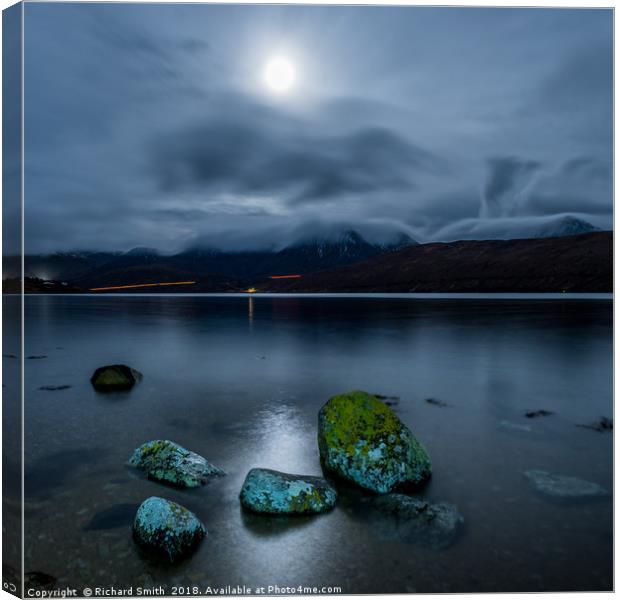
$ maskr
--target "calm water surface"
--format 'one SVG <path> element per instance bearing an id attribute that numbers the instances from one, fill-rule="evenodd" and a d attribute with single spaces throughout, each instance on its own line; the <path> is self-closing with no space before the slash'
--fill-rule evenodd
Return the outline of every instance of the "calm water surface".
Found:
<path id="1" fill-rule="evenodd" d="M 533 468 L 581 477 L 612 489 L 612 436 L 576 426 L 612 414 L 612 302 L 606 301 L 443 300 L 439 299 L 118 296 L 114 297 L 27 296 L 25 355 L 47 357 L 26 360 L 26 570 L 53 574 L 61 584 L 78 587 L 158 585 L 339 586 L 348 593 L 561 590 L 600 590 L 612 588 L 612 500 L 574 505 L 550 503 L 531 489 L 522 471 Z M 303 474 L 321 474 L 315 434 L 317 411 L 331 395 L 354 388 L 401 398 L 395 410 L 428 449 L 433 461 L 433 479 L 419 494 L 431 500 L 455 503 L 466 521 L 454 545 L 441 551 L 395 540 L 346 497 L 333 512 L 316 518 L 278 519 L 243 514 L 238 501 L 239 488 L 250 467 L 265 467 Z M 152 494 L 180 502 L 204 520 L 210 535 L 192 558 L 172 568 L 146 562 L 132 543 L 130 525 L 137 505 Z M 169 438 L 201 454 L 228 472 L 228 476 L 197 490 L 179 491 L 144 479 L 124 466 L 133 449 L 152 438 Z M 142 371 L 145 379 L 128 393 L 102 395 L 93 390 L 88 379 L 96 367 L 120 361 Z M 534 420 L 523 417 L 528 409 L 552 410 L 555 415 Z M 71 385 L 57 392 L 38 389 L 49 385 Z M 428 397 L 448 403 L 445 409 L 425 402 Z M 530 431 L 507 427 L 505 422 L 530 427 Z"/>

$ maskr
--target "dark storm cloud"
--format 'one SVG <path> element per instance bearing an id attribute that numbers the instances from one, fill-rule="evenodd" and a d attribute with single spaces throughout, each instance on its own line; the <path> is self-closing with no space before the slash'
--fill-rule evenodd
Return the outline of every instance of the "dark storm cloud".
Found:
<path id="1" fill-rule="evenodd" d="M 563 60 L 557 69 L 548 79 L 542 87 L 542 101 L 552 104 L 556 110 L 565 110 L 570 111 L 582 109 L 585 103 L 594 101 L 599 105 L 610 104 L 613 92 L 613 47 L 610 39 L 595 42 L 591 45 L 569 53 Z"/>
<path id="2" fill-rule="evenodd" d="M 279 128 L 266 126 L 264 120 L 259 123 L 245 122 L 224 122 L 196 125 L 160 139 L 152 150 L 154 175 L 158 178 L 163 192 L 169 192 L 190 188 L 208 190 L 211 186 L 237 193 L 284 193 L 284 199 L 294 203 L 329 199 L 347 194 L 413 189 L 416 173 L 439 171 L 442 163 L 429 152 L 416 146 L 390 131 L 382 128 L 366 128 L 341 136 L 313 135 L 296 132 L 292 127 L 280 132 L 282 118 L 279 123 Z"/>
<path id="3" fill-rule="evenodd" d="M 139 245 L 171 250 L 196 242 L 255 247 L 284 243 L 302 231 L 329 231 L 352 224 L 379 236 L 403 230 L 423 241 L 450 235 L 496 235 L 492 232 L 531 232 L 571 213 L 602 227 L 612 226 L 611 84 L 612 12 L 603 10 L 487 9 L 324 6 L 91 3 L 28 3 L 25 9 L 25 154 L 27 250 L 40 252 L 85 248 L 126 249 Z M 291 94 L 271 95 L 260 78 L 266 59 L 282 48 L 298 64 L 298 85 Z"/>

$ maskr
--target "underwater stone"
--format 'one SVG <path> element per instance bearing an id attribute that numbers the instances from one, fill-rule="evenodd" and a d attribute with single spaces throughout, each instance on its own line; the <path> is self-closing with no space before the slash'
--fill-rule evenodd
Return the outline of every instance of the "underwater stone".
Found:
<path id="1" fill-rule="evenodd" d="M 225 475 L 224 471 L 213 465 L 203 457 L 182 447 L 174 442 L 167 440 L 152 440 L 144 444 L 135 450 L 129 460 L 129 465 L 136 467 L 145 471 L 151 479 L 181 487 L 193 488 L 206 483 L 211 477 Z"/>
<path id="2" fill-rule="evenodd" d="M 91 377 L 91 382 L 94 388 L 99 391 L 118 391 L 131 389 L 143 376 L 140 372 L 125 365 L 108 365 L 97 369 Z"/>
<path id="3" fill-rule="evenodd" d="M 570 476 L 557 475 L 541 470 L 528 470 L 523 473 L 536 490 L 540 493 L 552 499 L 561 500 L 585 500 L 598 498 L 608 496 L 609 492 L 598 484 Z"/>
<path id="4" fill-rule="evenodd" d="M 332 397 L 319 411 L 318 441 L 321 460 L 326 469 L 368 490 L 379 493 L 388 493 L 401 484 L 417 484 L 427 479 L 431 473 L 431 461 L 425 449 L 391 409 L 374 396 L 362 391 L 355 391 Z"/>
<path id="5" fill-rule="evenodd" d="M 499 424 L 503 429 L 510 431 L 526 433 L 532 433 L 533 429 L 529 426 L 511 422 L 506 420 L 502 420 Z"/>
<path id="6" fill-rule="evenodd" d="M 267 469 L 257 469 L 251 469 L 246 477 L 240 493 L 240 499 L 243 507 L 256 513 L 273 514 L 307 514 L 324 512 L 333 508 L 336 502 L 337 492 L 326 480 L 320 477 L 289 474 Z"/>
<path id="7" fill-rule="evenodd" d="M 372 503 L 374 508 L 378 510 L 385 518 L 386 522 L 382 524 L 381 532 L 389 537 L 395 538 L 403 542 L 419 544 L 437 550 L 444 549 L 452 545 L 458 534 L 458 530 L 464 520 L 454 505 L 446 503 L 432 504 L 426 501 L 401 494 L 393 493 L 375 498 Z"/>
<path id="8" fill-rule="evenodd" d="M 172 563 L 176 562 L 189 554 L 206 535 L 206 529 L 202 522 L 190 511 L 177 503 L 157 497 L 150 497 L 141 504 L 137 511 L 133 525 L 133 533 L 134 539 L 139 546 L 153 556 L 164 559 Z"/>
<path id="9" fill-rule="evenodd" d="M 588 429 L 591 429 L 600 433 L 603 432 L 609 432 L 613 431 L 613 421 L 606 417 L 600 417 L 598 420 L 590 424 L 581 424 L 577 426 Z"/>

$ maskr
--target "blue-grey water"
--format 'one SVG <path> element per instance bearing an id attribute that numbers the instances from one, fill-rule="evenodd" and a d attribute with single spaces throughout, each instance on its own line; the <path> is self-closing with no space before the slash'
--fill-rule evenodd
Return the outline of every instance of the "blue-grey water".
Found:
<path id="1" fill-rule="evenodd" d="M 612 589 L 612 498 L 578 504 L 550 502 L 532 489 L 522 472 L 531 468 L 580 477 L 612 490 L 612 435 L 577 426 L 612 414 L 612 303 L 605 300 L 472 299 L 158 296 L 143 296 L 30 296 L 25 299 L 25 357 L 25 369 L 26 571 L 40 571 L 58 577 L 58 584 L 78 587 L 159 585 L 172 586 L 337 586 L 347 593 L 578 590 Z M 443 551 L 401 541 L 355 506 L 355 499 L 346 496 L 333 512 L 312 518 L 282 520 L 243 514 L 237 496 L 246 472 L 254 466 L 306 474 L 321 474 L 316 439 L 316 412 L 330 396 L 353 388 L 401 398 L 394 409 L 427 448 L 433 461 L 433 480 L 418 493 L 431 500 L 454 503 L 466 520 L 455 542 Z M 134 548 L 130 528 L 135 507 L 151 494 L 173 499 L 195 512 L 205 522 L 210 534 L 192 558 L 172 568 L 151 564 Z M 142 478 L 124 465 L 134 448 L 152 438 L 169 438 L 199 453 L 227 471 L 229 475 L 193 492 L 176 490 Z M 145 379 L 130 392 L 107 395 L 94 392 L 88 380 L 96 366 L 123 362 L 141 371 Z M 523 413 L 537 408 L 554 412 L 551 416 L 529 419 Z M 425 402 L 430 397 L 448 405 L 443 407 Z M 51 392 L 41 386 L 72 386 Z M 5 346 L 4 353 L 20 353 Z"/>

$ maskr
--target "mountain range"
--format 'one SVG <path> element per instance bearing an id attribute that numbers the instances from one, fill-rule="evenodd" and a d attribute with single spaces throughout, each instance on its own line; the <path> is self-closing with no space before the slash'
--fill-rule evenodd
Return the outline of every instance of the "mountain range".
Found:
<path id="1" fill-rule="evenodd" d="M 113 286 L 191 281 L 191 288 L 158 288 L 149 291 L 190 291 L 203 292 L 240 291 L 254 286 L 261 291 L 317 291 L 371 288 L 376 291 L 398 289 L 427 291 L 458 288 L 457 280 L 470 279 L 479 280 L 492 275 L 484 266 L 493 262 L 483 252 L 511 249 L 512 245 L 494 246 L 493 240 L 419 244 L 405 233 L 399 233 L 387 244 L 370 241 L 354 229 L 346 229 L 335 235 L 310 237 L 290 244 L 278 250 L 246 251 L 227 251 L 205 246 L 189 248 L 177 254 L 165 255 L 152 248 L 138 246 L 127 252 L 80 252 L 25 256 L 25 274 L 29 281 L 29 290 L 72 291 Z M 604 244 L 589 223 L 572 217 L 558 220 L 529 240 L 522 240 L 528 249 L 537 248 L 535 240 L 540 239 L 551 256 L 555 249 L 562 248 L 558 259 L 561 263 L 571 246 L 580 247 L 574 240 L 594 236 L 587 249 L 591 257 L 600 258 Z M 18 277 L 21 262 L 18 257 L 4 257 L 4 279 Z M 559 268 L 544 256 L 536 256 L 537 249 L 527 260 L 538 260 L 539 266 L 531 265 L 531 269 L 540 271 L 540 265 L 544 265 L 550 275 Z M 525 268 L 520 254 L 509 250 L 502 268 L 514 271 L 511 259 Z M 278 276 L 292 276 L 298 278 L 279 280 Z M 477 260 L 470 252 L 482 252 Z M 430 282 L 426 289 L 419 279 Z M 492 279 L 497 280 L 501 274 L 494 273 Z M 542 270 L 536 277 L 546 277 Z M 51 286 L 50 281 L 59 283 L 57 287 Z M 474 288 L 480 287 L 481 283 L 472 283 Z M 578 255 L 571 260 L 582 261 Z M 402 272 L 411 273 L 403 279 Z"/>
<path id="2" fill-rule="evenodd" d="M 47 280 L 65 281 L 84 289 L 97 286 L 127 285 L 137 283 L 155 281 L 200 280 L 204 284 L 220 286 L 226 281 L 237 282 L 277 275 L 302 274 L 357 262 L 387 252 L 392 252 L 418 243 L 404 233 L 399 234 L 391 243 L 372 243 L 354 230 L 346 230 L 336 236 L 329 238 L 314 237 L 290 245 L 276 251 L 251 251 L 229 252 L 207 247 L 190 248 L 176 255 L 162 255 L 155 249 L 139 247 L 123 253 L 86 252 L 58 253 L 47 255 L 26 255 L 25 260 L 25 276 Z M 5 259 L 5 277 L 16 277 L 19 273 L 19 258 Z"/>

